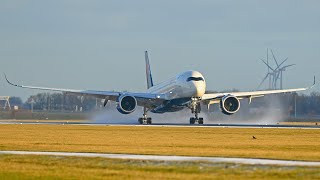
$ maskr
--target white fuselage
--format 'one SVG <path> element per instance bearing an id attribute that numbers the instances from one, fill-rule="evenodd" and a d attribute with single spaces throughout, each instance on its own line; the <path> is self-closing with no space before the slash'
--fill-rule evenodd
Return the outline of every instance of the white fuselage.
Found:
<path id="1" fill-rule="evenodd" d="M 205 94 L 206 88 L 206 83 L 204 78 L 202 74 L 196 71 L 186 71 L 168 80 L 154 86 L 147 90 L 147 93 L 160 94 L 165 94 L 167 99 L 169 100 L 174 99 L 194 97 L 200 98 Z"/>

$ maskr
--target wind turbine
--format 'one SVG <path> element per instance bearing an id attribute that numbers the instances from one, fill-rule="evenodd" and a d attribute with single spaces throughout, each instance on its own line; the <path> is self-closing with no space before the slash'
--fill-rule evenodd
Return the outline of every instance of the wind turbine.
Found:
<path id="1" fill-rule="evenodd" d="M 260 59 L 267 67 L 267 71 L 268 71 L 267 73 L 259 85 L 257 89 L 260 89 L 261 85 L 265 82 L 265 79 L 266 81 L 268 77 L 269 79 L 269 89 L 272 89 L 272 87 L 274 83 L 273 84 L 274 80 L 274 74 L 275 76 L 274 71 L 276 70 L 272 68 L 269 64 L 269 49 L 267 49 L 267 55 L 266 62 L 264 59 Z"/>
<path id="2" fill-rule="evenodd" d="M 260 60 L 267 66 L 268 70 L 268 72 L 260 84 L 259 83 L 258 90 L 268 77 L 269 77 L 269 89 L 277 89 L 278 84 L 278 80 L 280 80 L 280 89 L 284 88 L 283 87 L 283 72 L 286 71 L 287 68 L 295 65 L 296 64 L 292 64 L 283 66 L 284 64 L 288 59 L 289 58 L 284 59 L 279 65 L 278 61 L 273 52 L 271 48 L 270 50 L 274 61 L 276 65 L 276 68 L 272 68 L 269 63 L 269 59 L 268 54 L 269 54 L 269 50 L 267 48 L 267 61 L 266 61 L 263 59 Z"/>

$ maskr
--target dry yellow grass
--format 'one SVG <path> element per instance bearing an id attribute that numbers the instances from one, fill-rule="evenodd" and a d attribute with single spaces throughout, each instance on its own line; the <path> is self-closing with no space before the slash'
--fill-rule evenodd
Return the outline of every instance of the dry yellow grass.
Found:
<path id="1" fill-rule="evenodd" d="M 167 162 L 128 160 L 118 160 L 95 158 L 63 157 L 45 156 L 28 156 L 6 155 L 0 155 L 0 179 L 151 179 L 212 179 L 297 179 L 320 179 L 320 174 L 319 167 L 310 167 L 308 168 L 302 167 L 261 166 L 240 165 L 221 163 L 191 162 Z"/>
<path id="2" fill-rule="evenodd" d="M 177 155 L 198 156 L 213 156 L 263 158 L 320 161 L 320 129 L 278 129 L 262 128 L 258 129 L 250 128 L 214 128 L 180 127 L 160 127 L 138 126 L 94 126 L 72 125 L 23 125 L 0 125 L 0 150 L 22 150 L 45 151 L 87 152 L 121 153 L 142 154 Z M 253 136 L 257 137 L 254 141 Z"/>
<path id="3" fill-rule="evenodd" d="M 278 124 L 283 125 L 288 125 L 303 126 L 320 126 L 320 122 L 281 122 Z"/>

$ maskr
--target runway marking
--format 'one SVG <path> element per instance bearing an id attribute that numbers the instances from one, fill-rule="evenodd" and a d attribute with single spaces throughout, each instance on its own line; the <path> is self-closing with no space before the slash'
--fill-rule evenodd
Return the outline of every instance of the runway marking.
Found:
<path id="1" fill-rule="evenodd" d="M 35 155 L 58 156 L 62 156 L 85 157 L 97 157 L 101 158 L 120 159 L 148 160 L 159 161 L 204 161 L 216 163 L 234 163 L 238 164 L 261 165 L 269 165 L 292 166 L 320 166 L 320 162 L 297 161 L 287 160 L 280 160 L 264 159 L 242 158 L 234 158 L 212 157 L 206 157 L 184 156 L 170 156 L 148 155 L 144 155 L 122 154 L 114 154 L 92 153 L 81 153 L 59 152 L 47 152 L 25 151 L 0 151 L 0 154 L 23 155 Z"/>

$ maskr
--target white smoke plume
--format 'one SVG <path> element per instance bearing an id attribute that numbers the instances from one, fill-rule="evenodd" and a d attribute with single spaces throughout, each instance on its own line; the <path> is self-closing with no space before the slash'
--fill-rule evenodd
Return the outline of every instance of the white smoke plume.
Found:
<path id="1" fill-rule="evenodd" d="M 214 105 L 209 112 L 203 109 L 199 116 L 204 118 L 204 123 L 207 124 L 259 124 L 263 125 L 268 124 L 276 124 L 281 121 L 282 121 L 287 117 L 288 107 L 287 102 L 282 102 L 283 98 L 279 98 L 278 96 L 265 97 L 267 98 L 254 99 L 252 104 L 248 106 L 248 102 L 245 100 L 241 100 L 241 107 L 239 112 L 231 116 L 223 114 L 220 110 L 218 103 Z M 106 108 L 101 111 L 94 113 L 90 118 L 92 123 L 105 124 L 138 124 L 138 118 L 142 116 L 143 112 L 142 107 L 137 107 L 136 111 L 128 115 L 124 115 L 118 112 L 114 103 L 110 103 Z M 172 113 L 156 114 L 148 112 L 148 116 L 152 118 L 152 123 L 165 124 L 189 124 L 189 118 L 194 116 L 189 109 L 184 109 L 184 110 L 177 112 Z M 256 99 L 257 103 L 254 103 Z"/>
<path id="2" fill-rule="evenodd" d="M 271 95 L 263 98 L 253 99 L 253 103 L 249 105 L 247 100 L 241 100 L 241 106 L 240 111 L 233 115 L 230 116 L 222 114 L 220 110 L 219 105 L 215 105 L 214 112 L 209 112 L 207 116 L 208 118 L 206 123 L 223 124 L 254 124 L 267 125 L 276 124 L 284 120 L 288 117 L 288 101 L 281 95 L 277 95 L 273 96 Z"/>

